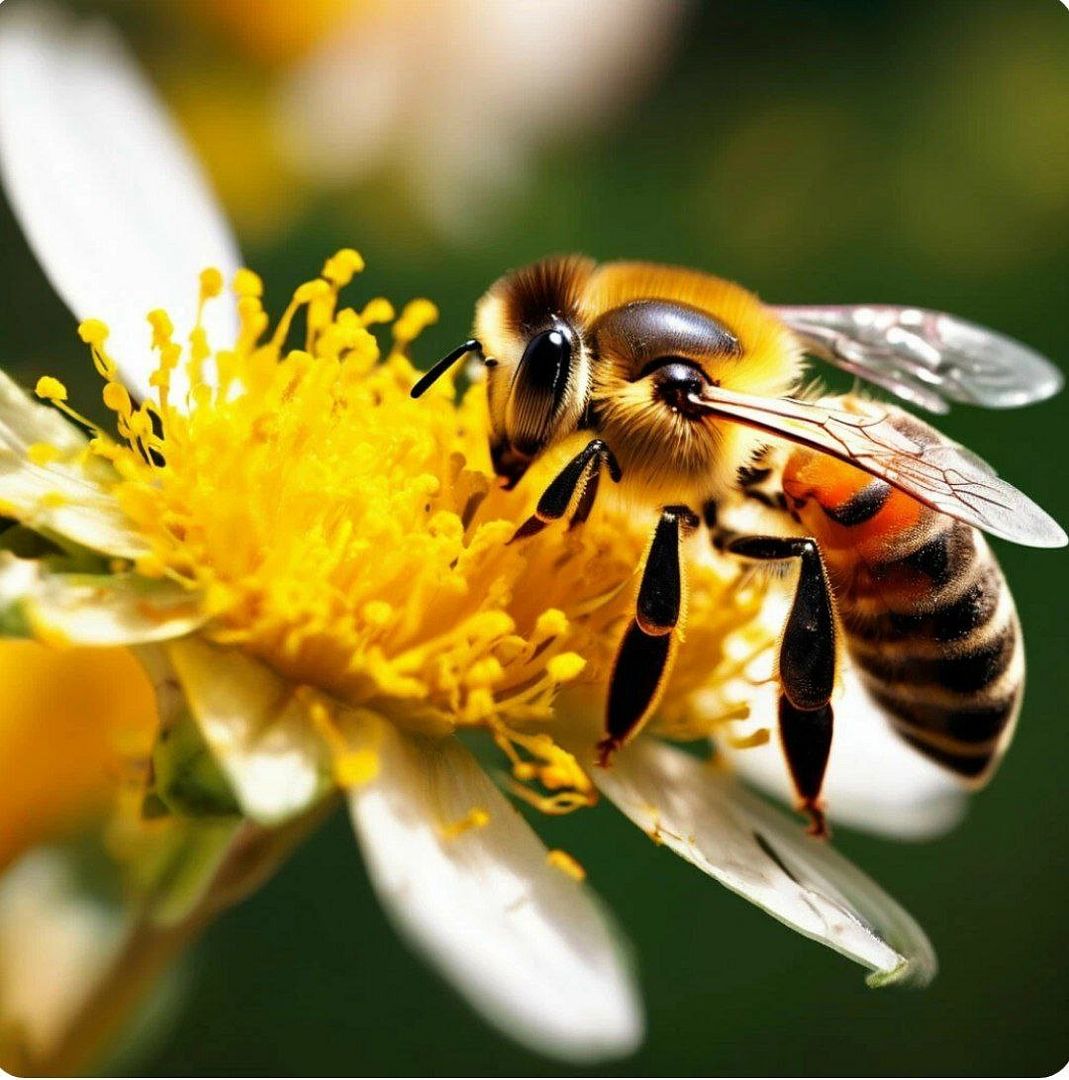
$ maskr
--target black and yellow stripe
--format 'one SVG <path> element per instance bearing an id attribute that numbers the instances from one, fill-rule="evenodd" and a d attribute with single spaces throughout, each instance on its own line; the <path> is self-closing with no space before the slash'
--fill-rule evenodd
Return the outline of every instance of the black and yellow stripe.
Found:
<path id="1" fill-rule="evenodd" d="M 979 786 L 988 779 L 1010 739 L 1020 707 L 1024 681 L 1023 643 L 1013 600 L 999 567 L 980 531 L 919 504 L 885 482 L 838 463 L 829 465 L 801 453 L 793 456 L 784 473 L 784 487 L 804 526 L 821 545 L 848 649 L 873 697 L 886 711 L 895 731 L 907 742 L 969 784 Z"/>

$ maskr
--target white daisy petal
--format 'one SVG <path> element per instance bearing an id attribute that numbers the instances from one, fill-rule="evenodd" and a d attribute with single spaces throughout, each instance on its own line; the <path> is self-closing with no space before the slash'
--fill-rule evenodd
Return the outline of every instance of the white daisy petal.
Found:
<path id="1" fill-rule="evenodd" d="M 214 265 L 229 277 L 240 263 L 236 244 L 195 160 L 117 36 L 104 23 L 74 23 L 42 0 L 0 11 L 0 172 L 10 201 L 39 262 L 58 293 L 78 318 L 100 318 L 110 326 L 109 348 L 131 388 L 144 396 L 149 393 L 148 376 L 155 366 L 145 315 L 154 308 L 167 308 L 180 335 L 194 326 L 199 271 Z M 204 322 L 211 341 L 227 346 L 236 335 L 236 317 L 230 304 L 209 304 Z"/>
<path id="2" fill-rule="evenodd" d="M 133 574 L 104 575 L 51 573 L 39 561 L 20 559 L 7 552 L 0 552 L 0 626 L 7 635 L 23 634 L 53 644 L 94 646 L 129 645 L 165 640 L 188 633 L 207 620 L 195 596 L 173 582 L 144 579 Z"/>
<path id="3" fill-rule="evenodd" d="M 870 984 L 907 981 L 924 985 L 935 975 L 936 961 L 929 941 L 909 914 L 826 842 L 814 838 L 744 788 L 727 773 L 647 736 L 621 751 L 608 769 L 595 769 L 593 778 L 601 790 L 636 824 L 715 879 L 806 936 L 823 943 L 871 969 Z"/>
<path id="4" fill-rule="evenodd" d="M 835 731 L 823 792 L 829 821 L 901 839 L 921 840 L 943 834 L 962 821 L 968 802 L 968 791 L 948 773 L 896 736 L 882 710 L 867 694 L 852 666 L 843 672 L 842 693 L 834 697 Z M 778 733 L 776 688 L 772 684 L 759 687 L 751 700 L 751 725 L 768 729 L 773 736 L 766 745 L 737 750 L 721 739 L 717 749 L 743 777 L 789 804 L 794 797 Z"/>
<path id="5" fill-rule="evenodd" d="M 102 483 L 111 470 L 103 461 L 91 461 L 84 466 L 80 459 L 87 440 L 53 409 L 37 402 L 0 371 L 0 513 L 17 518 L 36 530 L 57 533 L 93 550 L 132 558 L 147 551 L 147 544 L 132 531 L 116 502 Z M 53 447 L 60 455 L 54 460 L 33 460 L 30 450 L 34 445 Z"/>
<path id="6" fill-rule="evenodd" d="M 326 773 L 323 750 L 308 721 L 307 711 L 296 698 L 293 685 L 254 660 L 235 651 L 209 645 L 193 636 L 169 643 L 166 651 L 208 746 L 231 783 L 240 806 L 249 817 L 261 824 L 275 825 L 307 809 L 324 790 Z"/>
<path id="7" fill-rule="evenodd" d="M 6 1045 L 9 1052 L 16 1046 L 32 1060 L 49 1052 L 72 1020 L 87 994 L 113 960 L 123 939 L 120 919 L 78 892 L 78 877 L 73 861 L 57 851 L 38 849 L 21 858 L 0 880 L 0 1024 L 6 1033 L 18 1033 L 18 1039 Z M 4 1065 L 22 1073 L 21 1062 L 8 1058 Z"/>
<path id="8" fill-rule="evenodd" d="M 547 863 L 547 852 L 539 839 L 492 783 L 466 749 L 452 738 L 430 741 L 389 729 L 384 735 L 380 773 L 374 781 L 352 789 L 350 800 L 354 823 L 372 879 L 387 910 L 400 929 L 447 974 L 476 1008 L 526 1046 L 578 1062 L 626 1055 L 637 1047 L 643 1032 L 642 1012 L 632 977 L 599 904 L 586 887 Z M 475 809 L 487 811 L 487 824 L 449 836 L 447 829 Z"/>

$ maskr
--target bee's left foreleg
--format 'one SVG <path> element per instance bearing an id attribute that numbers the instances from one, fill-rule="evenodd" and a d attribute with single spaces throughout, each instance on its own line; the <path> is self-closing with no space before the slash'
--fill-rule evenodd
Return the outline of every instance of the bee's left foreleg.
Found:
<path id="1" fill-rule="evenodd" d="M 511 540 L 516 541 L 535 535 L 551 523 L 563 518 L 578 491 L 578 499 L 571 520 L 571 527 L 579 526 L 589 517 L 597 495 L 602 470 L 607 468 L 613 481 L 618 483 L 621 478 L 620 468 L 610 448 L 600 439 L 594 439 L 567 464 L 545 489 L 536 507 L 535 513 L 518 528 Z"/>
<path id="2" fill-rule="evenodd" d="M 598 745 L 600 765 L 607 765 L 611 757 L 641 726 L 655 707 L 668 668 L 683 603 L 683 582 L 680 559 L 682 537 L 700 523 L 698 517 L 687 506 L 666 506 L 663 510 L 646 557 L 634 616 L 629 624 L 616 656 L 610 682 L 605 726 L 606 736 Z"/>
<path id="3" fill-rule="evenodd" d="M 781 691 L 779 702 L 779 729 L 792 779 L 804 810 L 811 816 L 813 834 L 825 835 L 826 827 L 819 800 L 831 747 L 833 716 L 830 700 L 834 686 L 836 665 L 836 625 L 831 590 L 816 542 L 808 538 L 743 537 L 731 541 L 727 550 L 747 558 L 763 560 L 800 559 L 800 575 L 779 648 L 778 673 Z"/>

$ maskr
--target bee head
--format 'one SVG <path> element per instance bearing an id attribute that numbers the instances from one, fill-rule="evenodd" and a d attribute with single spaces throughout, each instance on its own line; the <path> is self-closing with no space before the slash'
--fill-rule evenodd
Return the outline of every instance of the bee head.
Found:
<path id="1" fill-rule="evenodd" d="M 475 329 L 486 359 L 488 396 L 491 424 L 491 453 L 495 469 L 511 486 L 522 476 L 530 462 L 548 445 L 576 430 L 590 394 L 590 365 L 581 306 L 582 292 L 594 269 L 593 261 L 574 256 L 547 259 L 501 277 L 488 291 L 476 306 Z"/>

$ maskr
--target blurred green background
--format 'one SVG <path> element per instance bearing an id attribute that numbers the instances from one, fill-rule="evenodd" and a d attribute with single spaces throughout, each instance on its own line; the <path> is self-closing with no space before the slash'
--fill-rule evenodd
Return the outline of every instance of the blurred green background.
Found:
<path id="1" fill-rule="evenodd" d="M 427 361 L 466 335 L 473 299 L 504 269 L 558 249 L 677 262 L 732 276 L 769 299 L 786 302 L 899 301 L 945 309 L 1009 332 L 1069 367 L 1069 15 L 1057 0 L 881 2 L 751 0 L 691 7 L 660 71 L 620 114 L 584 134 L 549 140 L 480 222 L 453 230 L 429 221 L 389 164 L 345 189 L 304 190 L 278 218 L 234 204 L 247 261 L 263 273 L 275 307 L 339 245 L 354 243 L 369 260 L 361 288 L 400 300 L 425 293 L 441 304 L 442 321 L 417 347 Z M 839 830 L 836 843 L 914 912 L 937 946 L 942 973 L 926 992 L 867 990 L 859 969 L 780 926 L 646 839 L 606 807 L 537 825 L 549 841 L 576 853 L 636 946 L 649 1013 L 649 1039 L 636 1058 L 604 1071 L 640 1075 L 1045 1075 L 1069 1058 L 1066 1024 L 1069 884 L 1066 554 L 997 546 L 1018 602 L 1028 646 L 1029 686 L 1017 740 L 998 776 L 954 835 L 926 844 L 898 844 Z M 212 928 L 192 958 L 192 986 L 176 1023 L 134 1069 L 152 1074 L 492 1075 L 562 1073 L 561 1065 L 525 1053 L 489 1030 L 396 939 L 377 908 L 344 819 L 334 819 L 259 894 Z M 67 315 L 35 266 L 5 205 L 0 202 L 0 364 L 28 383 L 47 370 L 88 389 L 93 381 Z M 961 408 L 941 423 L 947 433 L 976 449 L 1064 523 L 1069 522 L 1066 461 L 1069 397 L 1016 413 L 986 414 Z M 162 4 L 78 4 L 109 11 L 168 94 L 222 69 L 238 83 L 244 71 L 224 36 L 168 16 Z"/>

